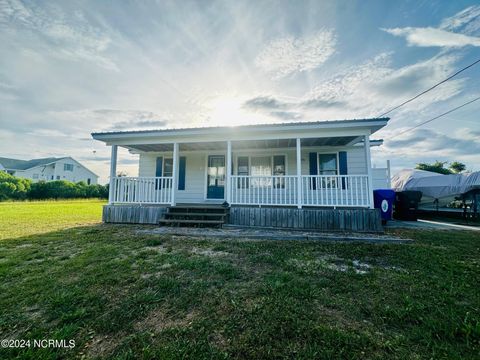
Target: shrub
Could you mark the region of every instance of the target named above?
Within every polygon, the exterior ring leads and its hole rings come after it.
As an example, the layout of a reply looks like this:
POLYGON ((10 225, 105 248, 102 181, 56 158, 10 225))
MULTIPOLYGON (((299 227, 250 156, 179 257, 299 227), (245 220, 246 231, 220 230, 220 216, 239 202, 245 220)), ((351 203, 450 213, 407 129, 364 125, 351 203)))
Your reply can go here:
POLYGON ((63 180, 62 180, 48 182, 42 181, 32 184, 28 197, 31 199, 56 199, 63 198, 61 199, 82 198, 108 198, 108 191, 105 190, 105 186, 99 185, 87 185, 86 183, 82 182, 75 183, 63 180))
POLYGON ((28 179, 18 178, 4 172, 0 171, 0 201, 9 200, 19 200, 30 199, 34 200, 53 199, 93 198, 108 198, 108 186, 98 185, 100 184, 88 185, 84 182, 73 183, 73 182, 62 180, 48 182, 42 181, 33 183, 28 179))
POLYGON ((27 179, 19 178, 13 176, 5 172, 0 171, 0 201, 5 200, 11 199, 16 200, 21 200, 26 199, 31 185, 31 181, 27 179))

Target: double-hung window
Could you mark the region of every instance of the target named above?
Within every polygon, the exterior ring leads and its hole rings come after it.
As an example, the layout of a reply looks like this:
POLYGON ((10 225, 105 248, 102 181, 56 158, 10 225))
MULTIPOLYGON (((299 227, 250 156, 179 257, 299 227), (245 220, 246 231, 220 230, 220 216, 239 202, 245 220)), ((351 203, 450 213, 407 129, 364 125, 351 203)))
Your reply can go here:
POLYGON ((329 175, 332 176, 338 175, 338 160, 337 153, 318 153, 318 175, 326 176, 322 180, 322 187, 326 187, 328 188, 333 187, 337 187, 337 177, 329 177, 329 175))
POLYGON ((274 181, 274 188, 285 188, 285 180, 284 176, 286 175, 286 169, 285 156, 283 155, 276 155, 274 156, 273 157, 273 175, 275 176, 274 181))
POLYGON ((285 179, 283 178, 286 174, 286 162, 285 155, 276 155, 272 156, 261 155, 257 156, 239 156, 237 159, 237 175, 242 176, 250 176, 250 178, 246 178, 240 177, 238 180, 238 188, 247 188, 250 186, 254 188, 266 187, 283 188, 285 187, 285 179))
POLYGON ((243 177, 238 178, 238 188, 248 188, 249 186, 249 180, 246 176, 250 175, 249 174, 249 157, 247 156, 239 156, 237 159, 237 175, 241 176, 243 177))
POLYGON ((68 171, 72 172, 73 170, 73 166, 74 168, 73 164, 64 164, 64 171, 68 171))
POLYGON ((172 177, 173 175, 173 159, 171 158, 166 158, 164 159, 163 170, 163 177, 172 177))

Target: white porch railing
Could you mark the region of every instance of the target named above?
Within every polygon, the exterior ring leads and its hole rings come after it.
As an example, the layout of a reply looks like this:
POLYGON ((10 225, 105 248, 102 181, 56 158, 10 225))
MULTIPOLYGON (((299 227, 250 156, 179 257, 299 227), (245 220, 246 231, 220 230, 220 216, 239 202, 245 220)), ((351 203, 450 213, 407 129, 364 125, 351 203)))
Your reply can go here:
POLYGON ((340 175, 336 176, 322 175, 302 175, 302 205, 309 206, 364 207, 369 207, 369 196, 368 175, 340 175))
POLYGON ((231 203, 239 205, 297 205, 297 186, 298 180, 297 176, 247 176, 231 175, 230 195, 231 203))
MULTIPOLYGON (((336 176, 322 175, 301 175, 301 205, 307 206, 358 207, 369 207, 369 196, 368 175, 340 175, 336 176)), ((230 199, 232 204, 241 205, 289 205, 294 206, 299 204, 297 192, 298 176, 243 176, 231 175, 230 199)))
MULTIPOLYGON (((355 207, 369 207, 369 196, 368 175, 340 175, 336 176, 324 175, 302 175, 300 179, 301 191, 301 206, 355 207)), ((277 176, 246 176, 232 175, 230 178, 231 186, 226 185, 229 192, 231 204, 241 205, 298 206, 298 179, 297 175, 277 176)), ((168 204, 172 202, 173 190, 172 192, 173 177, 115 177, 113 183, 113 203, 168 204)))
POLYGON ((113 188, 109 191, 113 191, 112 203, 134 203, 169 204, 172 200, 172 191, 173 177, 115 177, 113 183, 113 188))

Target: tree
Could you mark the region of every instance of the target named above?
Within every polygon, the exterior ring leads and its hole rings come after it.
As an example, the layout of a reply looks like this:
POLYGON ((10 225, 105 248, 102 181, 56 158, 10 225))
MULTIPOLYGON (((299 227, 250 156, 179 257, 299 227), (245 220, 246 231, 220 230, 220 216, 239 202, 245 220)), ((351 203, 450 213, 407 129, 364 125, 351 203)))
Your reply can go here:
POLYGON ((451 163, 449 169, 454 173, 460 173, 466 169, 466 165, 460 162, 455 161, 451 163))
POLYGON ((433 172, 447 175, 452 173, 453 172, 449 169, 444 167, 444 165, 448 163, 446 162, 434 161, 436 162, 432 164, 424 163, 418 163, 415 168, 415 169, 433 172))

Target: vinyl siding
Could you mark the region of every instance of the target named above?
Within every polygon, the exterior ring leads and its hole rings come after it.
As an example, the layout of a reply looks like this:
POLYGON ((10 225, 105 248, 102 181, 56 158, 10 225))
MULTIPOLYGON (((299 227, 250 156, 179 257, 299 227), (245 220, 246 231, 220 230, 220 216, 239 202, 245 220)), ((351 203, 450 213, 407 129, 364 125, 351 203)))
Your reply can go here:
MULTIPOLYGON (((180 156, 186 156, 186 167, 185 190, 176 190, 176 203, 193 203, 205 201, 206 187, 206 164, 208 155, 226 154, 222 151, 196 152, 184 152, 180 151, 180 156)), ((362 174, 366 174, 366 163, 365 152, 362 147, 311 147, 302 149, 302 175, 309 175, 309 152, 322 152, 326 153, 330 152, 347 151, 347 156, 348 174, 355 175, 362 174)), ((287 175, 296 175, 296 148, 287 148, 289 149, 244 150, 232 152, 233 168, 234 175, 237 173, 237 156, 251 156, 286 155, 286 169, 287 175)), ((139 177, 151 177, 155 176, 156 166, 156 160, 157 156, 172 157, 172 152, 165 153, 140 153, 139 162, 139 177)))

